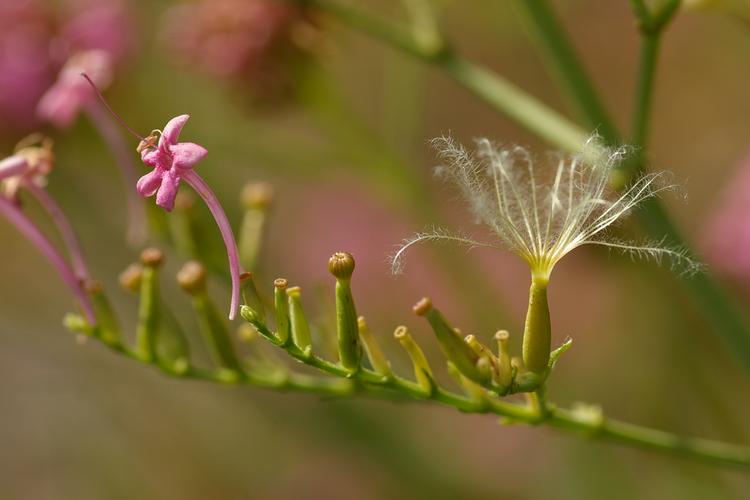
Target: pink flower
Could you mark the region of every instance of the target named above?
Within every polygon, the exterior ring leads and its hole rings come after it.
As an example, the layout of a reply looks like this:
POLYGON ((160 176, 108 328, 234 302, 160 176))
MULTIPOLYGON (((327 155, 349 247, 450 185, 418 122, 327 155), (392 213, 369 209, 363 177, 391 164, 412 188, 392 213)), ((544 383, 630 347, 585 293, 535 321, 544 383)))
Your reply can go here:
POLYGON ((61 128, 70 126, 83 108, 96 95, 88 83, 81 77, 81 73, 87 73, 99 88, 106 87, 112 82, 113 70, 112 58, 106 51, 95 49, 78 53, 71 57, 61 71, 55 84, 43 95, 38 104, 37 111, 39 116, 61 128))
POLYGON ((40 145, 36 146, 32 145, 40 138, 33 134, 29 139, 28 145, 21 144, 15 154, 0 161, 0 186, 2 186, 1 194, 10 201, 17 202, 18 189, 25 183, 44 188, 46 184, 46 178, 53 168, 54 162, 54 155, 52 151, 52 141, 48 139, 42 139, 40 145))
POLYGON ((50 58, 48 46, 52 31, 53 19, 44 3, 34 0, 2 0, 0 4, 0 117, 0 132, 31 130, 37 123, 34 108, 39 98, 53 81, 56 69, 50 58))
POLYGON ((703 246, 709 260, 715 268, 727 275, 746 282, 750 282, 750 154, 740 164, 738 172, 728 183, 720 202, 709 220, 704 233, 703 246))
POLYGON ((181 178, 197 163, 205 157, 208 151, 201 146, 190 142, 177 142, 181 131, 190 115, 180 115, 170 120, 166 125, 159 139, 157 147, 149 146, 147 141, 145 147, 140 146, 142 161, 155 169, 138 179, 137 190, 142 196, 147 197, 156 194, 156 203, 167 211, 172 211, 181 178))
POLYGON ((140 178, 137 184, 137 190, 142 196, 147 197, 156 194, 156 203, 167 211, 173 209, 180 181, 184 179, 199 195, 205 202, 217 224, 226 248, 232 285, 229 319, 234 319, 238 310, 240 297, 240 279, 241 269, 237 247, 229 221, 218 199, 208 185, 192 168, 198 162, 206 156, 208 150, 194 143, 178 142, 179 135, 190 115, 181 115, 171 119, 162 131, 156 146, 156 132, 142 139, 137 149, 141 154, 142 161, 155 169, 140 178))
POLYGON ((68 53, 84 50, 96 49, 105 51, 112 59, 115 65, 119 64, 133 49, 135 38, 133 20, 127 7, 128 2, 120 0, 68 0, 72 7, 65 23, 60 29, 59 49, 68 53))

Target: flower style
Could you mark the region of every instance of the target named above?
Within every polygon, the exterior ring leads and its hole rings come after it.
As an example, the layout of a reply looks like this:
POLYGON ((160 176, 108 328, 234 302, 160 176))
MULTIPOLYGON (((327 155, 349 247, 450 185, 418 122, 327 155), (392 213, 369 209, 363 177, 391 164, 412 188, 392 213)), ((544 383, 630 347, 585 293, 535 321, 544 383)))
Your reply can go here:
POLYGON ((190 142, 178 142, 180 132, 189 118, 189 115, 180 115, 170 120, 166 125, 158 140, 158 146, 154 147, 146 143, 139 147, 142 161, 155 169, 138 179, 137 190, 142 196, 147 197, 156 194, 156 204, 170 212, 173 208, 180 181, 186 172, 206 156, 208 151, 201 146, 190 142))
POLYGON ((577 155, 551 155, 548 165, 538 166, 531 153, 522 147, 501 148, 486 139, 477 139, 477 153, 472 155, 450 137, 441 137, 431 142, 447 165, 437 168, 437 173, 457 185, 478 220, 489 227, 498 239, 498 243, 482 243, 441 229, 419 234, 405 241, 392 259, 394 273, 402 271, 404 252, 415 243, 428 240, 449 240, 468 245, 506 248, 525 260, 536 278, 548 280, 555 265, 567 254, 576 248, 588 244, 603 245, 641 256, 655 258, 670 257, 677 262, 686 263, 693 271, 693 264, 681 250, 664 247, 658 243, 638 244, 614 240, 608 237, 607 229, 625 216, 642 201, 672 187, 659 184, 664 172, 645 174, 621 193, 613 192, 609 185, 610 175, 627 153, 627 148, 607 149, 593 136, 577 155))

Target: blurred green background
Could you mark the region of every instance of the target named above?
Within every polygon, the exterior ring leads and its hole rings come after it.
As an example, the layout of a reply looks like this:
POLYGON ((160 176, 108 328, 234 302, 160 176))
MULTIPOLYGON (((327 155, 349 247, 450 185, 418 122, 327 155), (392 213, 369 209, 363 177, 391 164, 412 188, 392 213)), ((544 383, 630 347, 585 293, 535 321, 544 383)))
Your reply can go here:
MULTIPOLYGON (((493 417, 464 415, 441 407, 362 400, 339 400, 172 380, 91 342, 81 345, 60 324, 73 301, 45 260, 6 223, 1 221, 0 310, 0 497, 13 499, 190 498, 263 499, 312 498, 713 499, 747 498, 748 474, 563 435, 547 428, 501 427, 493 417)), ((495 251, 425 246, 408 257, 405 276, 390 276, 387 256, 401 239, 433 223, 472 230, 472 222, 455 194, 431 178, 435 160, 426 140, 447 132, 466 142, 479 135, 542 149, 547 147, 437 72, 323 17, 319 19, 323 47, 295 78, 295 95, 285 102, 260 107, 250 101, 244 81, 216 79, 175 64, 158 33, 169 2, 138 2, 138 50, 106 97, 138 131, 159 128, 176 113, 192 114, 182 137, 206 146, 211 154, 197 168, 216 190, 237 228, 240 219, 239 190, 244 181, 267 180, 278 192, 259 273, 267 289, 278 275, 302 286, 309 309, 325 322, 332 288, 325 265, 332 251, 349 250, 359 261, 353 284, 359 309, 386 344, 403 373, 410 369, 389 334, 397 324, 408 324, 435 364, 440 359, 427 329, 409 313, 411 304, 429 294, 461 329, 487 339, 500 327, 519 337, 527 296, 526 270, 521 260, 495 251)), ((709 330, 668 270, 595 250, 583 250, 564 260, 555 272, 550 297, 556 344, 570 334, 576 341, 551 380, 551 399, 561 404, 584 401, 601 403, 607 415, 686 434, 749 444, 750 379, 709 330)), ((673 215, 694 242, 750 145, 750 63, 750 30, 727 15, 680 12, 664 41, 655 94, 651 154, 654 167, 673 171, 690 196, 666 198, 673 215)), ((139 254, 124 241, 124 195, 112 159, 91 125, 83 118, 69 131, 55 133, 58 163, 49 187, 76 225, 95 276, 104 283, 127 328, 134 328, 135 301, 117 287, 116 275, 139 254)), ((494 69, 563 113, 571 110, 541 62, 513 2, 444 2, 447 30, 463 54, 494 69)), ((620 127, 628 125, 638 46, 637 33, 626 1, 571 0, 554 3, 620 127)), ((189 328, 188 300, 170 279, 183 259, 169 251, 164 291, 189 328)), ((360 2, 394 17, 402 14, 397 2, 360 2)), ((211 284, 223 306, 226 295, 218 276, 211 284)), ((210 233, 206 245, 219 246, 218 234, 210 233)), ((3 137, 6 152, 19 137, 3 137)), ((728 284, 742 294, 742 284, 728 284)))

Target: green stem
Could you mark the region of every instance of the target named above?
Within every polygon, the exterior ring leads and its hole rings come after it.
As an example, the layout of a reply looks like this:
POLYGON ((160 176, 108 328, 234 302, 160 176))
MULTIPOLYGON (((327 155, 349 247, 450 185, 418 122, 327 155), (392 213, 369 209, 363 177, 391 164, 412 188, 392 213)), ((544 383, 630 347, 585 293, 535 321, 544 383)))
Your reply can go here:
POLYGON ((177 378, 198 380, 225 385, 247 385, 282 391, 290 391, 339 397, 349 397, 359 394, 398 401, 411 398, 422 401, 430 401, 453 408, 465 413, 494 414, 503 417, 510 423, 523 423, 533 425, 546 424, 564 431, 583 434, 593 439, 605 440, 697 460, 717 465, 750 468, 750 448, 703 439, 681 437, 670 433, 609 419, 591 417, 574 411, 547 406, 545 413, 540 415, 538 409, 489 397, 480 401, 437 387, 427 394, 420 385, 397 376, 385 377, 368 369, 363 369, 353 375, 342 366, 303 352, 291 344, 284 348, 292 357, 335 378, 331 378, 293 373, 272 373, 238 372, 232 377, 227 376, 226 370, 208 370, 192 367, 180 373, 159 365, 155 359, 146 359, 118 343, 105 345, 114 351, 147 365, 155 366, 167 375, 177 378))
POLYGON ((411 31, 400 26, 334 0, 283 0, 285 1, 305 4, 322 10, 334 16, 351 27, 425 62, 432 64, 442 69, 455 80, 473 93, 510 117, 515 121, 549 142, 563 149, 577 151, 589 134, 574 123, 499 75, 476 65, 457 55, 445 45, 441 45, 435 50, 429 50, 415 40, 411 31))
POLYGON ((547 61, 563 87, 583 115, 589 129, 596 130, 610 142, 618 142, 618 133, 611 119, 608 115, 593 84, 589 78, 572 44, 560 24, 554 12, 545 0, 521 0, 516 3, 524 12, 540 46, 547 56, 547 61))
MULTIPOLYGON (((654 77, 660 38, 659 34, 644 34, 641 43, 640 55, 635 102, 632 127, 632 143, 637 145, 642 149, 646 147, 653 90, 654 77)), ((637 173, 637 169, 640 169, 643 162, 636 162, 635 171, 630 173, 637 173)))

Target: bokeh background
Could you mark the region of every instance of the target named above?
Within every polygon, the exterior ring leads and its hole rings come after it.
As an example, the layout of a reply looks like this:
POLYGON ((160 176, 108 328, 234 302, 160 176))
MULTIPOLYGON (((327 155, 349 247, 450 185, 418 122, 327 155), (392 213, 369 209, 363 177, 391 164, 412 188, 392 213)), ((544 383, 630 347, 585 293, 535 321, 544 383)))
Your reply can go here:
MULTIPOLYGON (((442 407, 363 400, 338 400, 172 380, 90 342, 81 344, 61 327, 61 318, 74 302, 46 262, 10 225, 0 220, 0 497, 12 499, 268 499, 311 498, 714 499, 747 498, 748 474, 564 435, 545 428, 503 427, 491 416, 468 416, 442 407)), ((231 36, 192 40, 189 34, 204 29, 232 32, 254 0, 233 2, 237 18, 220 16, 223 2, 194 2, 136 1, 119 4, 129 13, 115 19, 121 34, 95 23, 104 36, 123 36, 125 50, 107 98, 134 128, 146 132, 180 112, 192 115, 183 137, 203 144, 211 153, 197 168, 221 197, 235 226, 241 218, 239 192, 246 180, 272 182, 277 193, 258 272, 267 288, 278 275, 304 287, 307 308, 323 323, 330 318, 332 285, 325 266, 332 251, 348 250, 358 259, 354 285, 358 306, 404 373, 410 368, 389 335, 397 324, 408 324, 435 364, 441 359, 427 328, 409 313, 412 303, 429 294, 456 325, 487 340, 500 327, 519 337, 527 296, 527 272, 522 261, 497 251, 425 246, 410 254, 404 276, 390 276, 387 256, 401 239, 433 223, 478 232, 455 194, 431 177, 436 160, 427 139, 449 132, 464 142, 482 135, 543 150, 548 147, 435 71, 317 14, 310 25, 284 26, 282 46, 256 53, 231 36), (183 9, 203 3, 203 14, 189 18, 183 9)), ((551 398, 559 403, 598 402, 610 416, 686 434, 750 444, 750 380, 700 316, 668 269, 586 248, 565 259, 555 271, 550 298, 557 343, 570 334, 576 342, 551 378, 551 398)), ((750 152, 750 30, 746 22, 726 12, 680 12, 664 40, 655 94, 650 152, 654 168, 672 170, 689 196, 665 199, 683 231, 701 248, 707 248, 708 227, 750 152)), ((0 108, 0 145, 5 156, 25 133, 38 128, 55 137, 58 162, 48 187, 75 223, 95 276, 103 282, 128 330, 134 327, 135 300, 117 287, 117 274, 139 254, 125 239, 125 197, 112 156, 84 116, 60 130, 33 119, 33 102, 53 82, 56 62, 15 74, 13 29, 28 25, 39 41, 54 37, 65 20, 109 2, 1 0, 4 102, 13 101, 18 109, 0 108), (30 94, 31 114, 21 105, 20 88, 30 94), (13 18, 22 4, 35 15, 13 18)), ((560 111, 576 116, 543 65, 513 1, 442 1, 448 34, 464 54, 498 71, 560 111)), ((629 125, 639 39, 626 1, 553 1, 619 126, 629 125)), ((168 252, 164 292, 195 340, 198 360, 203 356, 185 298, 170 278, 184 259, 156 236, 150 241, 168 252)), ((723 273, 725 284, 747 305, 748 276, 723 273)), ((355 2, 394 18, 405 18, 401 5, 396 2, 355 2)), ((221 275, 210 283, 221 305, 227 295, 221 275)), ((217 233, 206 231, 206 248, 221 248, 217 233)), ((256 30, 278 21, 261 15, 256 30)), ((637 226, 624 225, 623 234, 639 235, 637 226)), ((724 267, 719 256, 709 266, 718 273, 724 267)))

